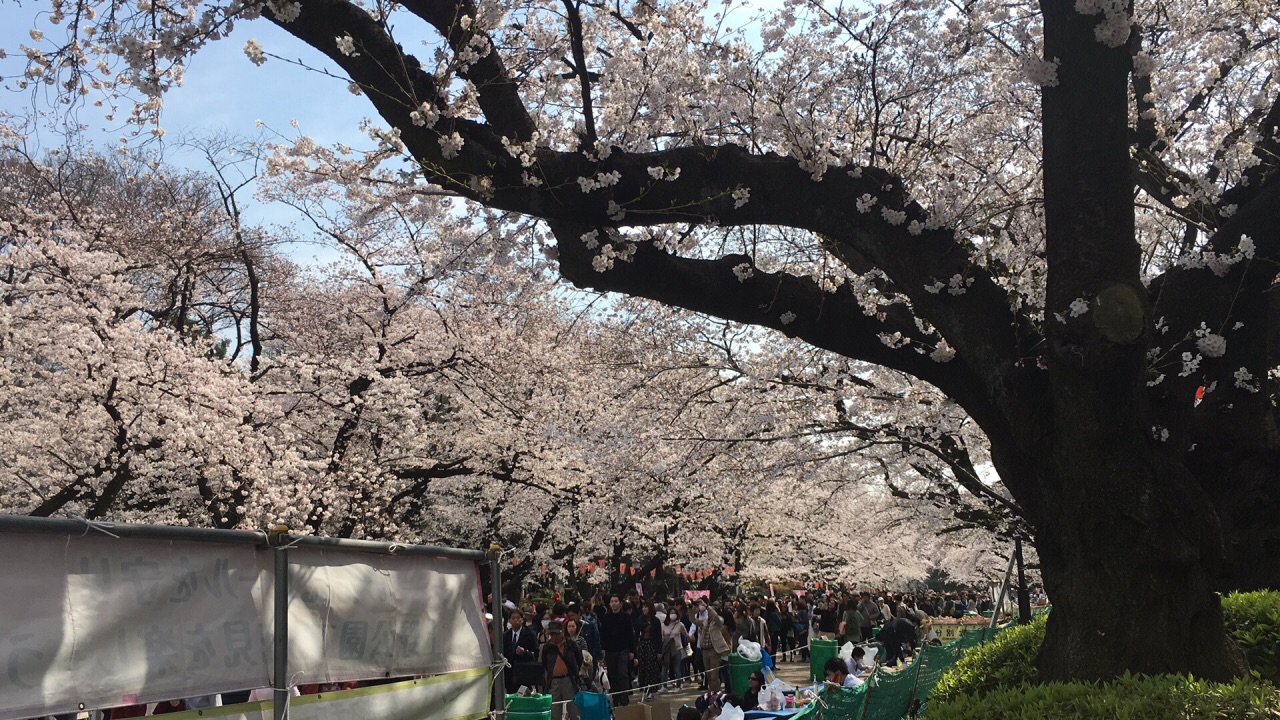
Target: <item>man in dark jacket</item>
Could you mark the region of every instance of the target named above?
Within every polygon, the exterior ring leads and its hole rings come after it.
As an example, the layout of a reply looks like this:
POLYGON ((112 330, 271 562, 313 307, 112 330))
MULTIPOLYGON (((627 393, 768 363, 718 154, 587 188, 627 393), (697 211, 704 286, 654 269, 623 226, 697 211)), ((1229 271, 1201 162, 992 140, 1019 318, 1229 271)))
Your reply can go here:
POLYGON ((620 595, 614 594, 609 597, 609 611, 598 618, 599 626, 610 690, 614 695, 614 704, 620 706, 629 704, 629 691, 631 687, 631 669, 635 659, 635 635, 631 619, 623 610, 623 603, 620 595))
POLYGON ((541 649, 540 659, 544 674, 545 684, 552 697, 552 720, 562 720, 564 708, 569 707, 569 720, 579 720, 579 708, 571 702, 577 692, 577 682, 582 662, 581 652, 576 643, 566 638, 563 623, 558 620, 552 620, 548 626, 548 639, 541 649))
POLYGON ((503 643, 503 653, 512 666, 506 674, 506 687, 508 693, 515 693, 521 685, 533 688, 541 687, 542 680, 537 663, 538 647, 536 634, 528 627, 524 626, 524 617, 520 610, 511 610, 508 616, 510 627, 504 634, 503 643))
POLYGON ((864 642, 870 640, 872 636, 872 627, 879 622, 881 613, 878 606, 871 598, 870 593, 864 592, 861 595, 861 601, 857 609, 861 616, 861 623, 860 630, 861 638, 864 642))
POLYGON ((883 626, 877 638, 884 648, 886 654, 884 664, 893 668, 903 658, 903 645, 910 645, 914 650, 918 637, 918 633, 916 624, 918 621, 914 615, 909 614, 905 617, 891 620, 883 626))

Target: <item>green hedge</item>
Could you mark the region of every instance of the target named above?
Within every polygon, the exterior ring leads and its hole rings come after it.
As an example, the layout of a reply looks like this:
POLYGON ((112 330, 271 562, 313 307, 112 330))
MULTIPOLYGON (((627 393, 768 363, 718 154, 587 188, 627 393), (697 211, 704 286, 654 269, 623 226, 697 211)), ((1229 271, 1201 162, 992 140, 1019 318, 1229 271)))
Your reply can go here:
POLYGON ((995 690, 983 696, 964 695, 944 704, 931 699, 926 716, 927 720, 1272 720, 1280 715, 1280 693, 1274 687, 1243 680, 1230 684, 1213 684, 1185 676, 1160 676, 1138 677, 1127 675, 1114 681, 1103 683, 1080 682, 1021 685, 995 690))
MULTIPOLYGON (((1006 630, 990 642, 967 651, 957 664, 941 677, 930 698, 936 703, 969 694, 981 695, 999 689, 1036 681, 1035 658, 1044 637, 1046 617, 1039 617, 1029 625, 1006 630)), ((1259 677, 1280 687, 1280 658, 1277 654, 1280 647, 1280 591, 1259 591, 1246 593, 1234 593, 1223 598, 1224 623, 1228 632, 1245 652, 1252 671, 1259 677)))
POLYGON ((1276 655, 1280 649, 1280 591, 1258 591, 1243 593, 1233 593, 1223 598, 1222 603, 1226 628, 1236 642, 1244 651, 1252 671, 1259 677, 1280 686, 1280 658, 1276 655))
POLYGON ((1036 655, 1044 639, 1047 616, 1040 616, 1027 625, 1009 628, 1001 632, 991 641, 967 650, 957 663, 942 675, 930 696, 930 706, 966 695, 981 695, 1001 688, 1034 682, 1036 678, 1036 655))

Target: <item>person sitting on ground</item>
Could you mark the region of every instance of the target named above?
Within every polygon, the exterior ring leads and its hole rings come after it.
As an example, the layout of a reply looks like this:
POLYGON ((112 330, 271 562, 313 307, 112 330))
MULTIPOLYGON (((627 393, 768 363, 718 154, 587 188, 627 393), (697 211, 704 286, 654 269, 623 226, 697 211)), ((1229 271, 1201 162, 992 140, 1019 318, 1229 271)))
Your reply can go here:
POLYGON ((853 688, 862 684, 862 680, 855 675, 849 673, 848 668, 844 660, 838 657, 828 658, 824 666, 824 678, 826 682, 840 687, 853 688))
POLYGON ((743 704, 740 709, 747 710, 753 710, 758 708, 759 704, 759 694, 765 683, 764 677, 761 671, 753 671, 749 677, 747 690, 743 696, 743 704))
POLYGON ((726 693, 719 691, 709 691, 695 699, 695 708, 699 712, 701 720, 710 720, 718 716, 725 704, 726 693))
POLYGON ((847 664, 849 669, 850 674, 860 678, 864 678, 868 676, 872 669, 870 665, 864 661, 866 648, 862 647, 856 645, 852 650, 851 656, 847 664))
POLYGON ((694 707, 685 705, 679 709, 676 716, 676 720, 702 720, 702 714, 694 707))

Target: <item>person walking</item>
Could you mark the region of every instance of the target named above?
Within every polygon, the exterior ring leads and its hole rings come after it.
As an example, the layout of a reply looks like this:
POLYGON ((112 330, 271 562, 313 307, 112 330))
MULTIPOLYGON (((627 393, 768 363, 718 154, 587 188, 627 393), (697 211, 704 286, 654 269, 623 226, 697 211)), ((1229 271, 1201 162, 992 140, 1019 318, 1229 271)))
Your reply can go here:
POLYGON ((518 608, 508 614, 509 630, 504 634, 503 653, 512 665, 510 672, 506 673, 506 685, 508 693, 514 693, 522 686, 537 688, 541 680, 537 672, 537 660, 538 646, 536 637, 533 631, 525 625, 525 616, 518 608))
POLYGON ((806 600, 800 599, 794 611, 794 623, 793 627, 796 646, 800 648, 800 657, 803 662, 809 662, 810 658, 809 641, 811 622, 811 612, 806 600))
POLYGON ((782 652, 783 648, 783 626, 781 614, 776 603, 771 600, 766 604, 763 616, 767 627, 770 640, 768 646, 771 652, 776 655, 782 652))
POLYGON ((631 684, 631 669, 636 657, 635 635, 629 615, 623 612, 623 604, 621 596, 615 593, 609 597, 609 610, 598 619, 602 645, 604 651, 606 670, 614 704, 618 706, 629 705, 631 684))
POLYGON ((879 606, 871 600, 870 593, 864 591, 861 595, 861 601, 857 609, 861 616, 861 621, 860 632, 862 641, 866 642, 872 639, 872 628, 880 619, 880 613, 879 606))
POLYGON ((782 652, 788 652, 796 648, 795 617, 789 603, 784 603, 780 615, 781 636, 780 647, 782 652))
POLYGON ((663 642, 663 635, 654 604, 650 601, 645 601, 641 606, 641 619, 636 639, 636 655, 638 666, 639 687, 645 688, 645 700, 652 700, 656 686, 661 682, 661 657, 663 642))
POLYGON ((704 600, 700 599, 698 603, 698 622, 700 634, 700 650, 702 655, 707 687, 711 692, 719 692, 722 686, 720 672, 724 657, 729 654, 730 648, 724 634, 724 622, 720 615, 704 600))
POLYGON ((578 685, 580 690, 595 692, 596 684, 595 675, 596 661, 594 655, 589 651, 587 641, 583 631, 582 623, 572 615, 564 622, 565 636, 578 647, 582 660, 582 668, 580 672, 578 685))
POLYGON ((560 620, 551 619, 547 625, 547 641, 541 646, 540 661, 544 674, 544 684, 552 697, 552 720, 563 720, 567 707, 569 720, 578 720, 580 711, 572 701, 577 692, 582 660, 581 652, 577 644, 566 637, 564 625, 560 620))
POLYGON ((661 627, 662 641, 661 666, 662 673, 661 681, 666 684, 666 688, 673 691, 681 689, 682 683, 681 664, 685 656, 685 647, 689 640, 689 634, 680 618, 678 608, 673 606, 667 613, 661 627))

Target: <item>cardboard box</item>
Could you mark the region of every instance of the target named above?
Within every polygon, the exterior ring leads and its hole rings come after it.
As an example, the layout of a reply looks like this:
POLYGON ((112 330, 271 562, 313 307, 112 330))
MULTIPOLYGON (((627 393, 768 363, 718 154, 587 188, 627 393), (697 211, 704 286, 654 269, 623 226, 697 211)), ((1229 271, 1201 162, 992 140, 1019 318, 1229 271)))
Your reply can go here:
POLYGON ((633 704, 622 706, 614 706, 613 713, 614 720, 650 720, 650 707, 640 704, 633 704))
POLYGON ((649 709, 649 720, 673 720, 673 711, 671 702, 666 700, 655 700, 645 703, 649 709))

